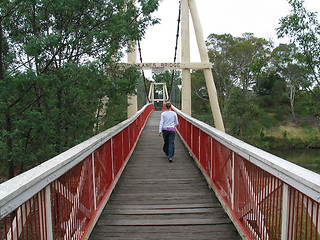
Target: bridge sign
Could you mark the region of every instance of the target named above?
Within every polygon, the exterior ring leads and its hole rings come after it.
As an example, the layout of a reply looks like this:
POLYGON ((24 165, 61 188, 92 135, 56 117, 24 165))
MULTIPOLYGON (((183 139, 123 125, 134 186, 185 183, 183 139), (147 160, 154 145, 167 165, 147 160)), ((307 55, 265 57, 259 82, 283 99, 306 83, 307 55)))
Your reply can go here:
POLYGON ((132 65, 143 70, 162 69, 171 69, 169 70, 178 69, 208 69, 212 68, 212 63, 208 62, 206 63, 196 62, 193 62, 189 63, 119 63, 119 66, 124 68, 132 65))

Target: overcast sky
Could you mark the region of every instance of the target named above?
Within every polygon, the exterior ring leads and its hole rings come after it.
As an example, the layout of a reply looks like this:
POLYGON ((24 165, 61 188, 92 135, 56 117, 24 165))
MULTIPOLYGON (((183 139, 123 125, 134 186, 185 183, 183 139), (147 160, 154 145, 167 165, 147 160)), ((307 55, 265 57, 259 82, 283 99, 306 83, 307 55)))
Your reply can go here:
MULTIPOLYGON (((263 37, 267 39, 271 39, 278 44, 279 42, 283 42, 286 40, 277 40, 275 28, 279 27, 279 19, 289 14, 291 8, 286 0, 196 0, 197 7, 205 39, 212 33, 221 34, 230 33, 235 37, 240 37, 245 32, 252 32, 257 37, 263 37)), ((153 15, 161 19, 161 23, 151 27, 147 30, 146 37, 141 43, 143 62, 173 62, 175 41, 179 6, 179 0, 163 0, 158 11, 153 15)), ((191 36, 191 62, 201 61, 197 52, 197 47, 193 33, 193 27, 191 18, 190 16, 191 36)), ((320 0, 305 0, 306 7, 309 11, 320 12, 320 0)))

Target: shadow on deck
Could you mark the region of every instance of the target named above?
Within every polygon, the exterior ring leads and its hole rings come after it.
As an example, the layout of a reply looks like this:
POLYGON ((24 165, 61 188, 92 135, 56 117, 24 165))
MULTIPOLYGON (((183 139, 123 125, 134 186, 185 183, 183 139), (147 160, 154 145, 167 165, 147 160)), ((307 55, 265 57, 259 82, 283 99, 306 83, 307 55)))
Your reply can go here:
POLYGON ((152 112, 141 135, 136 148, 127 165, 117 185, 99 219, 89 239, 91 240, 122 239, 241 239, 235 228, 212 191, 208 187, 207 183, 177 134, 175 142, 176 146, 174 159, 172 163, 168 162, 162 151, 162 137, 158 137, 158 128, 161 111, 152 112))

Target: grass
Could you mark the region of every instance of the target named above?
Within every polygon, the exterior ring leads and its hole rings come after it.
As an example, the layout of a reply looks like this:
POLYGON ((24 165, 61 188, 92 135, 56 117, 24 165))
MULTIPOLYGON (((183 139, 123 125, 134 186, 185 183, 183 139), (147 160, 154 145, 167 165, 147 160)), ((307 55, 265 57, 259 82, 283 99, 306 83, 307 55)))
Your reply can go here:
POLYGON ((314 137, 316 136, 320 137, 320 128, 314 127, 303 127, 283 126, 277 126, 279 127, 275 127, 265 130, 265 136, 270 136, 278 138, 291 138, 300 139, 303 141, 308 141, 314 137))

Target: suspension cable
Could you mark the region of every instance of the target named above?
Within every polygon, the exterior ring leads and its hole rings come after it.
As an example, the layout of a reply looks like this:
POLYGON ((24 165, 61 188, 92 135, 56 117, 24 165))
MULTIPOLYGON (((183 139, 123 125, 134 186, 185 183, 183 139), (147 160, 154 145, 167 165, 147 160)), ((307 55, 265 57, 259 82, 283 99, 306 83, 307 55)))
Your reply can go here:
MULTIPOLYGON (((178 21, 177 28, 176 39, 175 48, 174 59, 174 63, 176 62, 177 56, 178 44, 180 28, 181 16, 181 1, 179 1, 179 9, 178 18, 177 23, 178 21)), ((173 84, 175 71, 174 68, 172 71, 170 87, 170 91, 169 92, 167 101, 169 101, 171 97, 173 84)), ((145 73, 144 75, 144 70, 141 70, 144 82, 144 85, 146 97, 149 103, 150 101, 151 103, 151 99, 149 99, 147 87, 146 82, 145 73)), ((138 49, 141 63, 143 62, 142 57, 141 49, 140 45, 140 41, 138 41, 138 49)))
MULTIPOLYGON (((146 78, 144 72, 144 70, 141 70, 143 79, 145 92, 146 98, 149 103, 151 102, 151 100, 148 95, 148 91, 146 82, 146 78)), ((138 39, 138 48, 140 60, 141 64, 142 62, 142 56, 140 44, 140 42, 138 39)))
MULTIPOLYGON (((175 48, 174 59, 174 63, 176 62, 177 56, 178 44, 180 28, 181 14, 181 1, 179 1, 179 9, 178 18, 177 22, 178 22, 177 26, 176 41, 175 48)), ((168 100, 170 100, 172 92, 174 77, 175 71, 173 68, 171 78, 170 89, 169 93, 168 100)))

